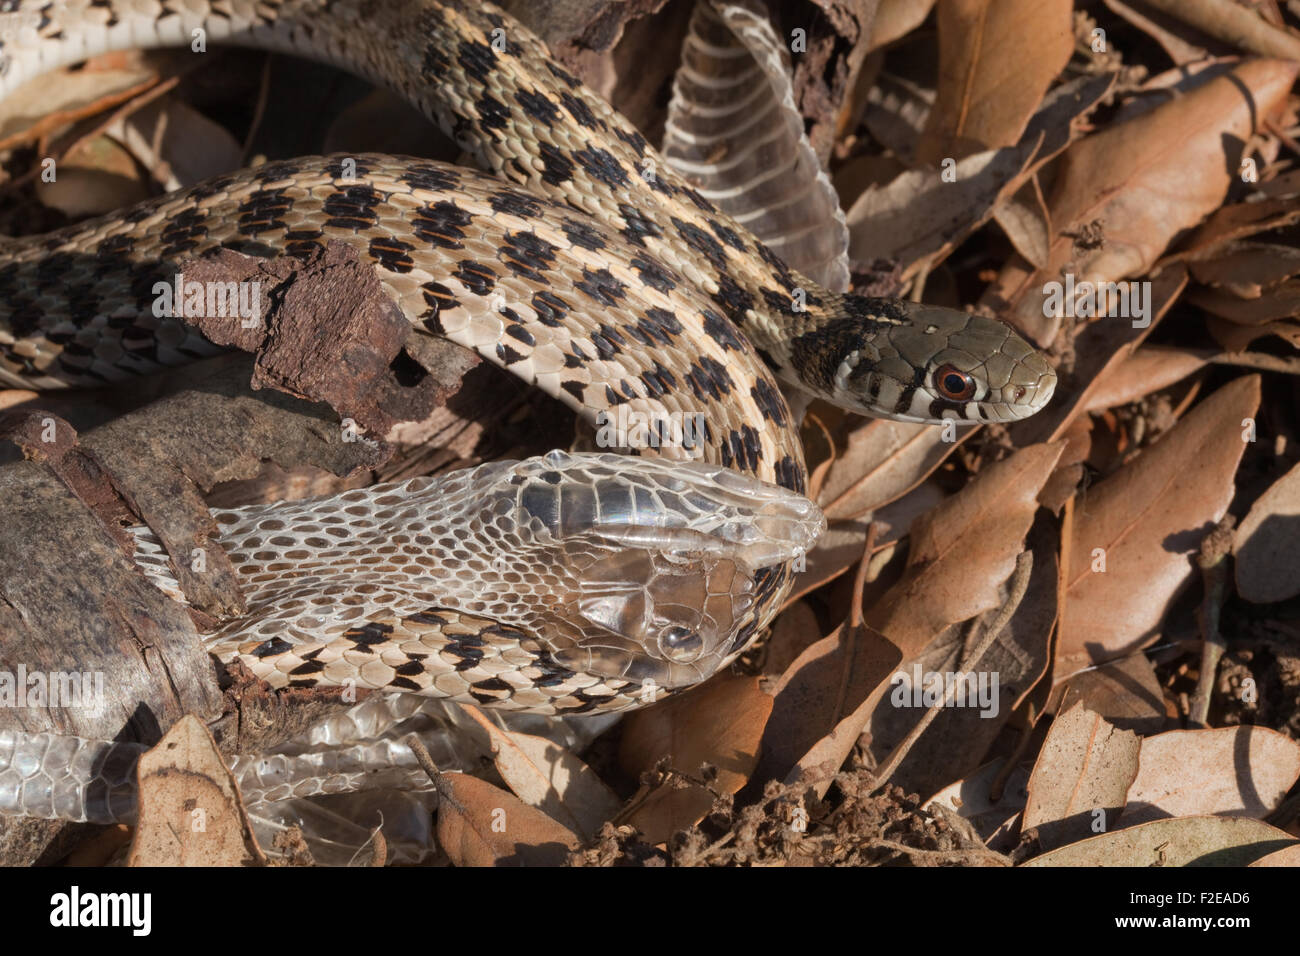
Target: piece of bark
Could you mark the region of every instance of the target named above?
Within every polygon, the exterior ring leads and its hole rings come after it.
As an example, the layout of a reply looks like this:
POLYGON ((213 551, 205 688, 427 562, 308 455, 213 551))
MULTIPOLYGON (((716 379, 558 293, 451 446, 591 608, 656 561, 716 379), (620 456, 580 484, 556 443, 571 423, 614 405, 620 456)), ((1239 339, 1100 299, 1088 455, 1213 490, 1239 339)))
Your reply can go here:
MULTIPOLYGON (((203 622, 239 613, 243 607, 234 573, 222 549, 209 541, 215 530, 199 489, 257 473, 265 459, 290 467, 308 462, 344 474, 385 461, 390 449, 340 429, 337 412, 351 411, 362 429, 382 432, 398 418, 418 418, 453 389, 457 370, 429 376, 412 360, 394 362, 411 330, 367 269, 341 245, 308 260, 252 260, 226 252, 187 265, 189 281, 240 281, 239 268, 281 281, 260 329, 226 328, 260 348, 253 380, 305 396, 329 398, 336 412, 269 391, 255 398, 247 393, 250 363, 244 356, 212 364, 184 390, 79 436, 66 422, 32 409, 10 418, 11 432, 28 460, 0 468, 0 671, 103 673, 109 700, 95 713, 71 708, 5 709, 0 724, 17 729, 153 742, 185 712, 212 723, 226 711, 239 712, 240 700, 222 700, 212 664, 188 610, 156 589, 134 566, 123 525, 146 522, 165 544, 180 584, 203 622)), ((25 865, 67 843, 62 824, 4 819, 0 824, 0 863, 25 865)), ((235 729, 265 730, 274 708, 262 705, 250 721, 234 718, 235 729)), ((322 707, 341 706, 336 694, 322 693, 322 707)), ((420 352, 429 363, 437 347, 420 352)))
MULTIPOLYGON (((153 739, 186 711, 215 718, 223 708, 209 658, 185 609, 165 596, 141 575, 110 531, 45 462, 24 461, 0 469, 0 501, 4 501, 0 558, 0 671, 91 676, 92 687, 103 687, 102 707, 35 706, 3 708, 0 719, 7 728, 73 734, 94 738, 153 739)), ((44 852, 62 825, 0 818, 0 864, 28 865, 44 852)))
POLYGON ((186 316, 187 320, 217 345, 231 345, 257 355, 252 388, 274 387, 297 397, 325 402, 369 433, 385 434, 395 422, 422 420, 446 398, 446 387, 401 350, 412 330, 410 321, 384 291, 373 267, 363 262, 352 247, 333 240, 300 259, 288 255, 266 260, 225 249, 181 264, 186 286, 193 282, 209 286, 248 283, 258 301, 252 316, 186 316))

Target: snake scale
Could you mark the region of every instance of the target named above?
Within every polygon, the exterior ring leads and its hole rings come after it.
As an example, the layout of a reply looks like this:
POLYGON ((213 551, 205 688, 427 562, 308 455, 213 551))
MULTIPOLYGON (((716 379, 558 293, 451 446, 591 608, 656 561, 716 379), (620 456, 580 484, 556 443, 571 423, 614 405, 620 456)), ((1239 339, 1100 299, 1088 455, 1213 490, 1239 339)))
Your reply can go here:
MULTIPOLYGON (((471 154, 487 173, 427 160, 371 155, 272 161, 55 232, 0 243, 0 383, 31 389, 117 382, 212 353, 215 347, 175 318, 151 314, 152 289, 173 279, 179 261, 223 247, 258 255, 300 254, 334 239, 349 244, 368 262, 417 330, 461 344, 558 398, 588 421, 619 404, 654 414, 703 414, 702 463, 559 455, 293 505, 263 506, 218 515, 222 538, 249 590, 249 615, 220 628, 211 645, 222 658, 239 657, 276 686, 341 682, 559 713, 624 708, 645 701, 640 685, 688 686, 736 654, 774 615, 790 585, 790 559, 810 547, 824 520, 801 496, 806 476, 795 424, 775 379, 863 414, 909 421, 1011 421, 1031 415, 1049 401, 1056 378, 1048 362, 1008 326, 994 319, 902 301, 832 293, 795 272, 680 177, 627 121, 555 61, 539 38, 491 4, 401 0, 0 0, 11 27, 2 37, 0 94, 51 69, 111 50, 190 44, 192 37, 288 52, 334 64, 399 92, 471 154)), ((138 563, 160 586, 174 590, 166 557, 147 529, 136 529, 138 563)))

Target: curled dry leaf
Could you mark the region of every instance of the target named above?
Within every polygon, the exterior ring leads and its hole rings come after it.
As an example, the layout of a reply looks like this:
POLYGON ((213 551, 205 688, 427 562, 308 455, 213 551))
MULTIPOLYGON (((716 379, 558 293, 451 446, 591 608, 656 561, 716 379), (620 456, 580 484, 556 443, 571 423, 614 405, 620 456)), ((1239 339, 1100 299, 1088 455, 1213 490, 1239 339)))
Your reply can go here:
POLYGON ((1029 446, 990 466, 962 490, 922 516, 912 525, 907 569, 903 577, 866 616, 866 623, 896 644, 908 658, 917 655, 943 628, 969 619, 999 604, 999 586, 1010 576, 1037 507, 1037 494, 1053 470, 1065 444, 1029 446))
POLYGON ((1055 231, 1048 266, 1008 283, 1008 275, 999 281, 998 296, 1014 305, 1016 314, 1030 329, 1042 324, 1044 285, 1069 271, 1079 283, 1116 281, 1147 272, 1175 236, 1198 223, 1221 205, 1234 178, 1244 144, 1265 118, 1277 113, 1284 104, 1300 64, 1271 60, 1252 60, 1157 108, 1075 143, 1065 153, 1049 205, 1055 231), (1098 223, 1106 240, 1081 249, 1077 240, 1098 223))
POLYGON ((266 863, 256 842, 233 778, 204 723, 191 715, 186 715, 150 750, 141 755, 136 769, 139 786, 139 816, 129 858, 130 866, 240 866, 266 863))
POLYGON ((938 4, 939 74, 936 100, 917 148, 919 162, 934 165, 946 157, 960 159, 977 152, 1016 144, 1050 84, 1069 60, 1073 49, 1072 0, 943 0, 938 4))
POLYGON ((1300 464, 1280 478, 1258 498, 1237 530, 1234 545, 1235 564, 1234 569, 1237 592, 1247 600, 1259 603, 1282 601, 1300 594, 1300 464))
POLYGON ((1300 193, 1300 171, 1290 171, 1271 180, 1257 184, 1255 192, 1242 201, 1226 205, 1216 211, 1181 244, 1179 251, 1171 254, 1162 261, 1183 260, 1190 261, 1213 254, 1228 243, 1292 224, 1300 219, 1300 205, 1295 201, 1300 193))
MULTIPOLYGON (((712 787, 722 793, 736 793, 748 781, 758 761, 759 746, 774 700, 760 689, 757 677, 721 674, 698 689, 666 701, 660 706, 631 713, 624 723, 619 750, 619 764, 633 777, 652 770, 660 760, 667 757, 673 769, 695 778, 706 763, 718 771, 712 787)), ((715 798, 708 790, 698 786, 677 789, 670 783, 651 789, 645 788, 631 801, 632 812, 621 820, 637 828, 649 844, 666 842, 673 833, 699 822, 709 812, 715 798)))
POLYGON ((159 79, 158 63, 135 55, 111 55, 91 60, 81 69, 67 69, 25 83, 4 97, 0 112, 0 149, 9 149, 20 144, 34 143, 68 124, 108 109, 149 90, 159 79))
POLYGON ((1100 829, 1109 829, 1125 803, 1125 796, 1137 775, 1141 740, 1135 733, 1119 730, 1099 715, 1078 704, 1053 721, 1036 762, 1028 786, 1028 795, 1022 819, 1022 830, 1037 829, 1040 843, 1047 850, 1086 838, 1100 829))
POLYGON ((1122 469, 1081 494, 1075 510, 1073 541, 1068 543, 1067 588, 1058 641, 1055 682, 1089 665, 1120 657, 1143 646, 1157 636, 1169 604, 1193 576, 1192 558, 1206 530, 1223 516, 1234 494, 1233 478, 1249 437, 1242 422, 1253 418, 1259 403, 1260 377, 1247 376, 1230 383, 1196 406, 1179 424, 1122 469))
POLYGON ((1196 866, 1245 866, 1272 853, 1298 845, 1294 837, 1284 831, 1249 818, 1203 817, 1187 817, 1153 822, 1100 835, 1051 851, 1026 862, 1023 866, 1034 867, 1160 866, 1167 867, 1196 866))
POLYGON ((581 842, 575 834, 540 810, 523 803, 515 796, 474 777, 463 774, 444 774, 440 777, 437 828, 437 843, 457 866, 509 866, 522 865, 553 866, 561 864, 581 842))
POLYGON ((583 761, 570 751, 543 737, 505 730, 482 714, 477 707, 465 706, 465 710, 481 725, 488 734, 496 768, 504 781, 524 802, 541 810, 553 819, 587 839, 591 839, 605 822, 613 817, 620 805, 620 800, 583 761))
POLYGON ((1225 290, 1213 289, 1195 289, 1188 294, 1188 301, 1211 314, 1234 324, 1256 327, 1300 314, 1300 282, 1292 281, 1281 284, 1256 298, 1241 298, 1225 290))
POLYGON ((1243 726, 1227 728, 1169 731, 1141 741, 1140 771, 1128 791, 1126 807, 1118 825, 1125 827, 1161 818, 1212 815, 1261 818, 1276 808, 1300 776, 1300 744, 1275 731, 1260 727, 1243 726))
POLYGON ((1222 288, 1240 298, 1257 298, 1264 290, 1300 273, 1300 249, 1268 243, 1243 241, 1230 243, 1212 257, 1192 261, 1188 263, 1192 276, 1203 285, 1222 288))
POLYGON ((842 766, 889 687, 888 678, 902 658, 897 648, 881 635, 865 627, 845 622, 835 633, 813 645, 789 668, 777 691, 777 708, 764 739, 763 762, 759 779, 784 773, 785 783, 793 785, 807 774, 815 780, 814 789, 820 798, 827 791, 832 773, 842 766))

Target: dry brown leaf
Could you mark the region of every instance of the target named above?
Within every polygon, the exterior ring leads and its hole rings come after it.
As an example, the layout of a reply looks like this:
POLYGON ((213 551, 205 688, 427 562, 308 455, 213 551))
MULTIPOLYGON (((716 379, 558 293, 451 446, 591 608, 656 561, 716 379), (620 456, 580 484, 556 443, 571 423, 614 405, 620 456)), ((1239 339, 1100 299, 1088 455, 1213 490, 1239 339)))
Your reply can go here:
POLYGON ((1249 865, 1253 867, 1300 867, 1300 843, 1269 854, 1256 860, 1249 865))
MULTIPOLYGON (((820 689, 840 692, 816 695, 820 705, 818 716, 842 712, 849 703, 860 701, 852 712, 841 718, 795 762, 784 777, 785 783, 793 785, 806 776, 815 780, 814 789, 820 799, 831 783, 830 775, 841 766, 859 740, 863 730, 889 686, 883 678, 870 686, 884 662, 895 660, 896 648, 868 629, 846 624, 842 630, 844 644, 833 649, 828 657, 817 658, 814 666, 794 672, 798 676, 782 688, 790 692, 786 699, 792 703, 811 688, 805 682, 816 670, 831 676, 839 669, 844 679, 837 687, 824 685, 820 689), (847 670, 842 667, 846 659, 853 661, 847 670)), ((781 755, 774 753, 774 765, 781 755)), ((807 722, 804 729, 811 729, 812 723, 807 722)))
POLYGON ((980 836, 986 843, 1001 829, 1025 808, 1031 769, 1018 765, 1007 778, 997 799, 993 800, 992 787, 1002 776, 1004 768, 1002 761, 993 761, 979 768, 964 778, 949 785, 926 801, 926 805, 938 804, 946 807, 970 822, 980 836))
POLYGON ((1052 475, 1041 491, 1038 500, 1042 507, 1059 516, 1067 502, 1072 499, 1077 489, 1085 479, 1084 463, 1089 460, 1092 448, 1093 423, 1089 416, 1081 416, 1074 419, 1059 438, 1067 445, 1052 475))
POLYGON ((158 64, 136 53, 111 55, 90 60, 81 69, 67 69, 26 82, 5 97, 0 113, 0 149, 7 149, 48 136, 65 125, 126 101, 152 87, 160 77, 158 64))
POLYGON ((1019 704, 1047 672, 1050 662, 1049 643, 1058 610, 1059 574, 1057 564, 1059 533, 1056 520, 1044 517, 1027 534, 1026 546, 1033 556, 1033 568, 1020 603, 1002 631, 978 658, 969 657, 968 649, 979 642, 1003 611, 1011 582, 999 587, 997 606, 979 617, 977 627, 961 624, 946 629, 918 655, 904 662, 891 678, 889 694, 874 711, 870 724, 871 752, 881 764, 930 712, 924 690, 940 686, 936 676, 961 673, 973 676, 976 685, 966 690, 965 700, 944 706, 897 764, 889 780, 909 792, 930 793, 953 779, 974 771, 1019 704))
POLYGON ((1240 298, 1256 298, 1266 289, 1300 273, 1300 249, 1269 243, 1244 241, 1229 243, 1212 257, 1190 261, 1188 267, 1193 277, 1203 285, 1221 287, 1240 298))
POLYGON ((124 146, 136 160, 149 170, 166 190, 181 189, 239 167, 242 163, 242 147, 226 128, 210 119, 180 99, 170 95, 152 101, 109 126, 106 132, 124 146))
POLYGON ((879 635, 847 622, 808 648, 792 663, 774 689, 775 705, 762 740, 761 762, 755 773, 755 780, 786 779, 795 769, 829 763, 837 768, 852 747, 881 694, 887 689, 886 679, 902 659, 897 648, 879 635))
POLYGON ((228 866, 265 865, 265 859, 254 838, 233 776, 223 761, 206 726, 194 716, 186 715, 169 730, 159 743, 141 756, 137 768, 139 807, 138 823, 128 859, 129 866, 228 866))
POLYGON ((948 181, 931 170, 921 169, 905 172, 886 186, 871 189, 857 197, 845 216, 850 232, 849 258, 852 263, 869 263, 877 259, 899 261, 903 278, 910 278, 922 265, 936 261, 991 217, 995 208, 1019 188, 1041 143, 1041 138, 1008 147, 976 153, 957 162, 948 181))
POLYGON ((1030 177, 1015 193, 1002 201, 994 212, 994 219, 1010 240, 1018 253, 1034 267, 1040 269, 1046 267, 1050 251, 1050 217, 1038 178, 1030 177))
POLYGON ((43 205, 56 209, 71 217, 81 217, 103 214, 148 198, 150 190, 133 158, 125 148, 107 136, 98 136, 70 152, 57 166, 57 177, 51 182, 41 181, 37 186, 37 195, 43 205))
POLYGON ((1174 62, 1179 65, 1194 63, 1204 59, 1209 55, 1205 49, 1187 41, 1165 25, 1168 18, 1157 14, 1153 18, 1118 0, 1104 0, 1107 7, 1156 40, 1174 62))
POLYGON ((917 28, 926 19, 936 0, 880 0, 873 25, 870 48, 875 49, 891 43, 917 28))
POLYGON ((1233 496, 1235 472, 1246 447, 1243 421, 1254 417, 1260 398, 1260 376, 1245 376, 1228 384, 1195 407, 1182 421, 1125 467, 1082 493, 1076 508, 1073 541, 1068 543, 1067 586, 1057 650, 1055 683, 1087 666, 1123 656, 1144 646, 1158 635, 1167 607, 1193 575, 1191 559, 1206 530, 1223 516, 1233 496))
POLYGON ((568 750, 542 737, 505 730, 486 718, 477 707, 464 705, 463 709, 488 733, 496 767, 504 782, 527 804, 538 808, 555 820, 586 839, 591 839, 605 822, 616 814, 621 804, 619 799, 580 758, 568 750))
POLYGON ((1037 829, 1040 845, 1052 849, 1109 829, 1125 804, 1125 796, 1138 773, 1140 738, 1131 732, 1119 730, 1104 719, 1081 705, 1076 705, 1053 720, 1029 781, 1027 801, 1022 818, 1022 830, 1037 829))
POLYGON ((1205 367, 1208 359, 1203 351, 1161 346, 1145 346, 1130 353, 1120 361, 1109 366, 1089 390, 1085 408, 1089 412, 1097 412, 1135 401, 1149 394, 1162 390, 1205 367))
POLYGON ((1272 336, 1277 336, 1296 348, 1300 348, 1300 322, 1285 320, 1266 322, 1255 325, 1245 325, 1212 316, 1206 323, 1206 327, 1217 343, 1230 352, 1243 352, 1255 341, 1272 336))
POLYGON ((1065 710, 1077 703, 1100 715, 1116 727, 1146 736, 1160 733, 1168 722, 1162 689, 1151 662, 1142 652, 1080 672, 1069 679, 1062 687, 1061 710, 1065 710))
POLYGON ((963 429, 955 434, 955 440, 945 440, 944 429, 926 425, 877 419, 868 421, 849 435, 846 448, 831 466, 819 491, 817 500, 829 522, 858 518, 902 496, 922 481, 960 444, 974 433, 975 429, 963 429))
POLYGON ((1300 315, 1300 281, 1293 280, 1284 282, 1254 298, 1241 298, 1225 290, 1201 288, 1191 290, 1187 297, 1188 302, 1218 317, 1239 325, 1256 326, 1300 315))
POLYGON ((861 558, 868 534, 869 520, 842 521, 831 524, 818 540, 817 544, 805 557, 805 569, 797 573, 795 583, 788 601, 792 601, 819 588, 843 574, 861 558))
POLYGON ((1259 13, 1231 0, 1145 0, 1152 6, 1195 27, 1202 32, 1232 44, 1243 50, 1261 55, 1300 60, 1300 38, 1264 20, 1259 13))
POLYGON ((823 637, 816 615, 807 602, 800 599, 782 611, 773 624, 771 637, 766 645, 763 663, 764 675, 779 675, 785 672, 793 661, 809 646, 823 637))
POLYGON ((1300 64, 1271 60, 1251 60, 1162 106, 1075 143, 1065 153, 1049 204, 1055 232, 1048 267, 1015 279, 1000 278, 996 295, 1015 305, 1016 315, 1031 329, 1042 320, 1045 283, 1071 272, 1076 282, 1110 282, 1147 273, 1173 237, 1195 225, 1221 205, 1234 178, 1243 145, 1265 118, 1277 113, 1284 104, 1300 64), (1106 240, 1081 250, 1076 239, 1098 223, 1106 240))
POLYGON ((936 100, 917 148, 918 161, 932 165, 947 157, 960 159, 981 151, 1016 144, 1048 87, 1069 60, 1073 49, 1072 0, 940 0, 937 16, 940 70, 936 100))
POLYGON ((1036 497, 1066 445, 1058 443, 1025 448, 983 470, 967 487, 921 517, 912 525, 907 570, 902 578, 866 616, 866 623, 898 646, 908 659, 915 656, 946 627, 969 619, 999 604, 999 587, 1010 576, 1037 507, 1036 497))
MULTIPOLYGON (((758 677, 726 674, 718 676, 694 691, 666 700, 662 705, 630 714, 624 722, 619 748, 619 765, 633 777, 653 769, 662 758, 669 759, 674 770, 694 777, 706 763, 718 771, 712 787, 723 793, 736 793, 749 779, 758 761, 759 744, 775 701, 760 689, 758 677)), ((645 788, 630 802, 634 809, 619 821, 637 827, 646 843, 664 843, 677 831, 699 822, 710 810, 715 797, 698 785, 677 790, 670 784, 651 789, 645 788)))
POLYGON ((1141 769, 1128 791, 1127 806, 1118 825, 1126 827, 1162 818, 1213 815, 1261 818, 1276 808, 1300 776, 1300 744, 1268 728, 1243 726, 1227 728, 1169 731, 1141 741, 1141 769))
POLYGON ((529 806, 511 794, 467 774, 443 774, 440 781, 437 817, 437 842, 456 866, 559 866, 581 842, 575 834, 538 809, 529 806))
POLYGON ((1112 368, 1122 363, 1147 337, 1177 300, 1188 280, 1186 267, 1176 264, 1162 270, 1151 282, 1150 299, 1152 315, 1150 326, 1136 326, 1130 321, 1093 321, 1074 334, 1074 352, 1076 359, 1072 372, 1060 383, 1048 408, 1011 428, 1013 439, 1019 445, 1058 439, 1089 406, 1092 394, 1112 368))
POLYGON ((1216 211, 1180 245, 1180 249, 1161 261, 1185 260, 1189 261, 1215 254, 1230 243, 1292 224, 1300 219, 1300 205, 1295 201, 1300 191, 1300 170, 1282 174, 1270 181, 1259 183, 1255 194, 1243 201, 1226 205, 1216 211))
POLYGON ((1286 600, 1300 593, 1300 465, 1296 465, 1257 498, 1236 533, 1234 545, 1235 564, 1234 569, 1237 592, 1245 599, 1257 603, 1268 603, 1286 600))
POLYGON ((1245 866, 1269 854, 1297 845, 1297 841, 1284 831, 1249 818, 1187 817, 1153 822, 1104 834, 1048 852, 1022 864, 1028 867, 1088 867, 1111 866, 1149 867, 1216 866, 1245 866))

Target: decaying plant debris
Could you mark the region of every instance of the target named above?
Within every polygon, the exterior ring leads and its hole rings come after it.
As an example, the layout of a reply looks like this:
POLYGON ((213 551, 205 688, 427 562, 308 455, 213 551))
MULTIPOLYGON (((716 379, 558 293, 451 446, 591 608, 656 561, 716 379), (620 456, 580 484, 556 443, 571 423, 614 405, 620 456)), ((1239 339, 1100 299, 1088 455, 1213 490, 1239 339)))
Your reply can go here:
MULTIPOLYGON (((789 99, 840 197, 853 287, 1003 316, 1052 354, 1062 380, 1051 406, 1027 422, 966 431, 860 419, 815 402, 802 428, 814 496, 831 523, 771 633, 729 675, 624 719, 579 756, 483 721, 490 748, 479 779, 434 773, 443 857, 459 864, 997 866, 1216 862, 1295 866, 1300 829, 1300 356, 1300 13, 1281 0, 774 0, 764 7, 777 38, 791 38, 789 99), (1088 282, 1138 294, 1089 310, 1043 308, 1053 286, 1088 282), (998 676, 961 702, 951 674, 998 676), (519 823, 506 839, 490 823, 501 806, 519 823)), ((256 273, 269 288, 270 325, 222 343, 246 351, 120 394, 42 396, 0 391, 0 432, 14 449, 0 469, 0 660, 67 660, 109 673, 117 710, 97 719, 5 709, 14 727, 157 742, 171 728, 182 754, 153 753, 142 803, 185 799, 170 768, 192 768, 230 807, 223 852, 206 862, 311 862, 293 838, 259 849, 215 757, 272 745, 345 704, 329 691, 267 692, 246 674, 218 672, 199 648, 199 629, 243 606, 234 574, 211 541, 207 505, 322 491, 570 445, 572 420, 458 349, 413 336, 366 270, 335 248, 308 262, 221 255, 188 264, 186 272, 231 281, 256 273), (175 562, 191 608, 168 601, 131 568, 122 527, 148 523, 176 556, 207 548, 207 574, 175 562), (43 595, 39 621, 9 614, 4 588, 43 595), (366 441, 345 441, 338 420, 350 418, 366 441)), ((395 99, 317 66, 222 50, 200 76, 174 56, 108 57, 44 85, 45 108, 8 104, 0 224, 8 234, 43 230, 260 157, 365 148, 457 158, 456 150, 395 99), (71 173, 49 188, 36 175, 45 155, 71 173), (198 158, 180 148, 185 131, 211 144, 198 158)), ((690 2, 529 4, 505 4, 656 143, 663 131, 690 2)), ((0 862, 102 861, 127 855, 127 833, 0 818, 0 862)), ((187 858, 144 816, 133 862, 187 858)), ((379 832, 357 863, 386 861, 379 832)))

